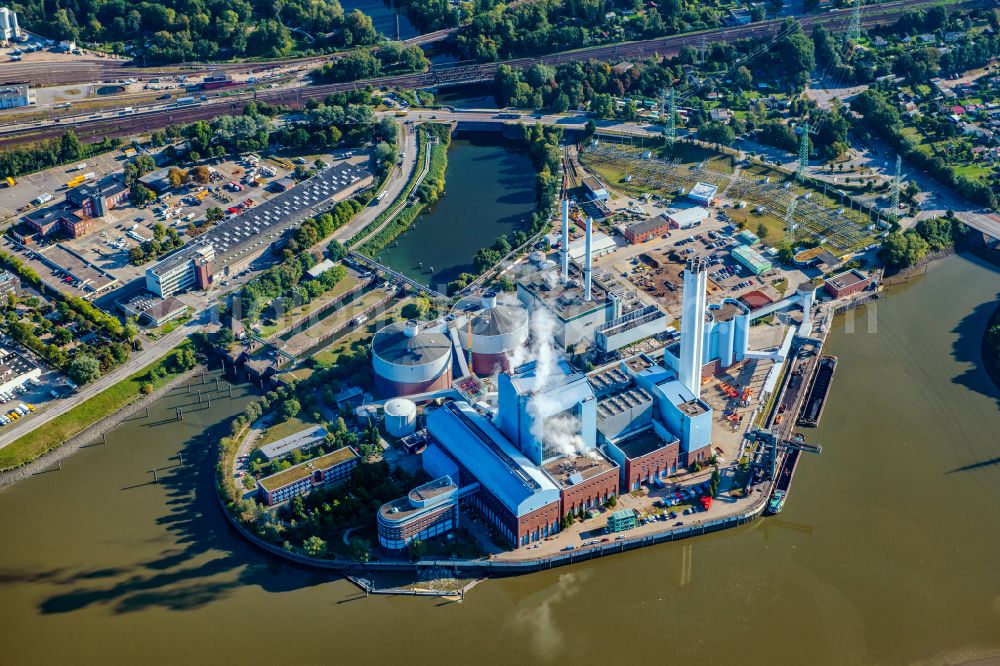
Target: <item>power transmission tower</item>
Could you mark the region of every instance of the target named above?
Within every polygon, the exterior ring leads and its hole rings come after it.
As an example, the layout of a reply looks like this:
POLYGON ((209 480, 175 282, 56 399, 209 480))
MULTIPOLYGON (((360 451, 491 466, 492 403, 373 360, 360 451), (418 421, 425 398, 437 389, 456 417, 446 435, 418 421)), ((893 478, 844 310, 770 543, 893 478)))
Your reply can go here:
POLYGON ((857 44, 861 38, 861 14, 862 0, 855 0, 854 7, 853 5, 847 36, 848 40, 857 44))
POLYGON ((810 134, 809 121, 805 120, 799 130, 800 135, 799 150, 799 162, 796 174, 798 180, 803 180, 807 172, 809 164, 809 138, 810 134))
POLYGON ((901 157, 897 156, 895 172, 891 187, 891 214, 893 219, 897 219, 898 217, 900 192, 902 183, 901 162, 901 157))
POLYGON ((799 201, 798 196, 793 196, 788 206, 785 218, 786 236, 786 240, 794 250, 797 246, 797 235, 796 230, 798 225, 794 222, 794 214, 799 201))
POLYGON ((664 137, 668 143, 672 143, 676 138, 676 100, 673 86, 666 89, 660 100, 660 112, 661 116, 664 120, 664 137))

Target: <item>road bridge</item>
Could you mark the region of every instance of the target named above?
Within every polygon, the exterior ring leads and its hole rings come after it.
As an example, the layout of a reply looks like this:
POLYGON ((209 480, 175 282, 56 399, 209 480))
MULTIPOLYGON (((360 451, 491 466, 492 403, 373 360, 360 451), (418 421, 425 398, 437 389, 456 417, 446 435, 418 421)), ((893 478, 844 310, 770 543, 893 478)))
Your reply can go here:
POLYGON ((383 274, 386 280, 399 285, 405 286, 429 297, 434 298, 446 298, 446 296, 388 267, 381 264, 375 260, 358 252, 353 251, 348 254, 352 260, 370 270, 383 274))

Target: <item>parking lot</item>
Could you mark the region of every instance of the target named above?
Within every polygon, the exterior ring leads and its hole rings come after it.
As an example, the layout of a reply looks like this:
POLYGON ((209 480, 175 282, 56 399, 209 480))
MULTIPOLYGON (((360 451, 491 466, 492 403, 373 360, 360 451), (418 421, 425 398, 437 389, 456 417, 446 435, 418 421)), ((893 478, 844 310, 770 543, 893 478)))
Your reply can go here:
MULTIPOLYGON (((739 230, 729 217, 726 208, 711 208, 708 220, 687 229, 675 229, 642 243, 626 245, 607 255, 595 259, 595 265, 631 282, 645 301, 655 303, 674 315, 679 315, 684 268, 687 258, 702 257, 709 264, 708 287, 709 299, 736 298, 749 291, 760 290, 776 301, 808 277, 803 271, 774 268, 758 276, 736 260, 730 253, 741 244, 733 237, 739 230)), ((619 210, 629 216, 630 222, 662 213, 665 207, 654 202, 646 203, 630 200, 621 202, 619 210)), ((614 234, 620 245, 626 243, 620 235, 614 234)), ((759 245, 754 248, 763 253, 763 248, 759 245)))
POLYGON ((53 194, 54 201, 63 199, 67 190, 66 184, 76 176, 91 172, 96 175, 95 180, 112 173, 119 172, 123 169, 126 159, 121 151, 113 151, 97 156, 83 159, 74 164, 55 167, 16 178, 15 187, 0 186, 0 221, 16 218, 23 214, 25 205, 45 193, 53 194), (81 170, 76 169, 77 165, 85 161, 88 166, 81 170))

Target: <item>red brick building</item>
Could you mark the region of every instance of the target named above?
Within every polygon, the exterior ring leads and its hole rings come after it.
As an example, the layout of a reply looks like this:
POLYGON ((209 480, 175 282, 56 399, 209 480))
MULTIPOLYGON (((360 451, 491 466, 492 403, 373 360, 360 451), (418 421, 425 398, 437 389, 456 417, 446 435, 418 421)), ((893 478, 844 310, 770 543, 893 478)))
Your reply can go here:
POLYGON ((638 489, 642 483, 653 483, 655 479, 662 479, 684 465, 687 461, 680 460, 680 444, 677 439, 667 442, 652 429, 648 429, 613 443, 609 442, 605 447, 609 457, 618 462, 621 472, 620 483, 625 492, 631 492, 638 489))
POLYGON ((602 506, 609 498, 619 495, 619 473, 617 465, 596 450, 590 454, 563 457, 546 464, 543 469, 560 489, 560 511, 563 516, 569 513, 575 514, 583 510, 602 506))
POLYGON ((625 228, 624 235, 630 244, 639 244, 666 233, 671 229, 670 222, 665 216, 661 215, 650 219, 636 223, 625 228))
POLYGON ((870 285, 870 278, 857 270, 852 269, 829 278, 824 285, 825 291, 835 298, 842 298, 864 290, 870 285))

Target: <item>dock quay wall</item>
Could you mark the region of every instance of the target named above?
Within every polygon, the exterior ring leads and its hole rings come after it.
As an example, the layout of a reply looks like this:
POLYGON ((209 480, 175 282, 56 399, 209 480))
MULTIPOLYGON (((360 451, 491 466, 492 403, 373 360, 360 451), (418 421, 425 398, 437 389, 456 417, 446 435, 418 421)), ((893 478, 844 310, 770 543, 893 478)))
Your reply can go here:
POLYGON ((770 483, 762 488, 757 501, 748 509, 732 516, 698 523, 652 535, 632 538, 563 553, 549 557, 523 561, 465 560, 377 561, 365 562, 314 558, 285 549, 262 539, 248 530, 233 517, 225 506, 221 496, 217 496, 221 510, 230 524, 238 533, 263 551, 296 564, 339 572, 349 577, 362 576, 367 573, 449 571, 456 577, 505 577, 533 573, 626 552, 646 547, 721 531, 749 523, 761 516, 770 493, 770 483))

